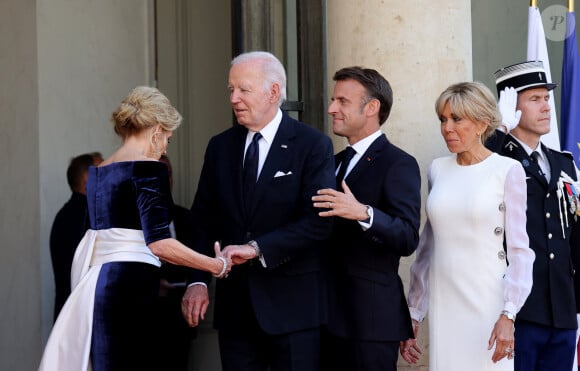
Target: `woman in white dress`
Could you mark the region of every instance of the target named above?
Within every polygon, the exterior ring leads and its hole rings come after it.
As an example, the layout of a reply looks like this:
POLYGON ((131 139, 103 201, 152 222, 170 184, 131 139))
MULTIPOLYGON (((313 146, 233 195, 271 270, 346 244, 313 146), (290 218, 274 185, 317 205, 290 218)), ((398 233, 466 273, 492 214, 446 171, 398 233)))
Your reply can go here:
MULTIPOLYGON (((515 316, 524 303, 532 288, 532 267, 535 256, 530 248, 526 228, 526 182, 524 170, 517 161, 491 152, 483 144, 488 137, 494 133, 501 120, 493 94, 482 84, 475 81, 450 85, 436 101, 436 111, 441 122, 441 133, 452 156, 434 159, 428 173, 429 191, 426 205, 427 221, 422 232, 415 262, 411 268, 411 280, 408 301, 416 335, 419 325, 429 309, 429 371, 500 370, 513 370, 515 316)), ((410 364, 417 361, 421 350, 414 338, 401 343, 401 354, 410 364)))

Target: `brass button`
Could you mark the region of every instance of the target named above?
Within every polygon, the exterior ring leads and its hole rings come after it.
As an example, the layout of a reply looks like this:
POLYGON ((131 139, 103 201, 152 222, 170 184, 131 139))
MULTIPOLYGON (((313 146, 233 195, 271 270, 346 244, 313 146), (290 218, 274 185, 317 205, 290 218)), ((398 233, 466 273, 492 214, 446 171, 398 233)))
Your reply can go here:
POLYGON ((549 233, 548 235, 548 239, 552 239, 552 233, 549 233))
POLYGON ((503 251, 499 251, 498 253, 498 257, 500 260, 504 260, 506 258, 506 254, 505 251, 501 250, 503 251))
POLYGON ((497 235, 499 235, 503 233, 503 228, 499 227, 496 227, 494 230, 494 234, 497 235))
POLYGON ((548 211, 546 214, 546 218, 550 218, 551 215, 548 211))
POLYGON ((550 253, 549 256, 550 260, 553 260, 555 257, 554 253, 550 253))

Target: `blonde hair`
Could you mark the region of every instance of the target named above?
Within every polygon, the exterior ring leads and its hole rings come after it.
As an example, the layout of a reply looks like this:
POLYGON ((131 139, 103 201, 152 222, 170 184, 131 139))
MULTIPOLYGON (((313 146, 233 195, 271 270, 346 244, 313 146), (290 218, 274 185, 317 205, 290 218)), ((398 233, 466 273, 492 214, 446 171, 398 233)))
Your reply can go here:
POLYGON ((445 90, 441 94, 435 102, 435 109, 439 118, 442 114, 446 103, 449 103, 451 111, 459 117, 475 121, 487 123, 487 127, 482 136, 482 141, 485 142, 495 131, 501 123, 501 115, 498 109, 494 95, 482 82, 463 82, 451 85, 445 90))
POLYGON ((124 139, 131 135, 146 129, 159 125, 166 131, 173 131, 178 128, 182 121, 182 117, 178 111, 172 106, 168 98, 157 89, 152 87, 142 86, 138 86, 131 91, 122 101, 116 110, 112 113, 111 120, 114 126, 115 133, 124 139))

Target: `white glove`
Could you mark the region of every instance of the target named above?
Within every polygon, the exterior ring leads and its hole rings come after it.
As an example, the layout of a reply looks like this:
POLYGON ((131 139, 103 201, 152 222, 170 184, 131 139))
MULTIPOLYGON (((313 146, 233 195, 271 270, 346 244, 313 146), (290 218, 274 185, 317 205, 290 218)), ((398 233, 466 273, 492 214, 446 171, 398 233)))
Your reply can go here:
POLYGON ((517 126, 521 117, 522 113, 519 109, 516 112, 517 98, 517 93, 513 87, 506 87, 502 92, 501 90, 498 104, 498 108, 501 114, 502 118, 502 123, 506 128, 508 133, 517 126))

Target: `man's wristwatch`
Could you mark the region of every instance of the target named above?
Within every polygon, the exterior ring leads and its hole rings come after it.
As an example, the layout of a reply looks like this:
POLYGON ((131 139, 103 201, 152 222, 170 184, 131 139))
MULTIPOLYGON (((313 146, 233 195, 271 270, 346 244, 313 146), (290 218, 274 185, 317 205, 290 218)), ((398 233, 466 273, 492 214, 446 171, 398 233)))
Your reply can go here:
POLYGON ((512 313, 506 310, 504 310, 499 314, 502 315, 503 315, 508 319, 514 322, 515 322, 515 318, 516 318, 515 314, 512 313))
POLYGON ((369 224, 373 215, 373 210, 371 206, 367 205, 366 204, 366 208, 367 218, 363 220, 360 220, 360 222, 369 224))
POLYGON ((252 240, 247 243, 247 244, 251 246, 255 251, 256 255, 256 258, 259 258, 260 256, 260 249, 256 241, 254 240, 252 240))

